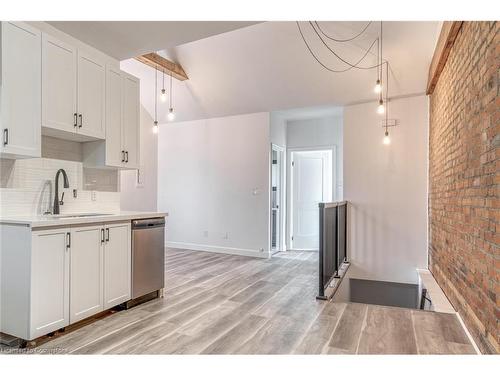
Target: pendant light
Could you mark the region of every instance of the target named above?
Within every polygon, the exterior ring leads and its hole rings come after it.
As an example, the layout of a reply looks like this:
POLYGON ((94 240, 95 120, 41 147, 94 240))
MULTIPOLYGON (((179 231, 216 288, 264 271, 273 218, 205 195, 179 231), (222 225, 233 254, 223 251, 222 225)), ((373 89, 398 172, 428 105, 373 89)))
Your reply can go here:
POLYGON ((386 78, 385 91, 386 95, 385 97, 386 101, 385 116, 385 132, 383 142, 384 145, 390 145, 391 141, 388 130, 389 125, 388 114, 389 110, 388 91, 388 87, 389 79, 388 81, 389 63, 387 62, 385 63, 386 71, 386 78))
POLYGON ((384 114, 385 111, 383 97, 382 99, 383 93, 382 86, 383 64, 382 66, 383 56, 383 43, 382 24, 382 20, 380 23, 380 34, 379 47, 380 45, 379 54, 379 58, 378 67, 377 69, 379 73, 375 88, 375 92, 379 92, 379 103, 377 109, 377 113, 380 114, 384 114))
POLYGON ((157 90, 158 86, 157 83, 157 79, 158 67, 156 67, 155 70, 155 77, 154 96, 154 116, 153 129, 153 133, 158 133, 158 129, 157 110, 158 100, 157 90))
POLYGON ((175 119, 175 115, 172 103, 172 71, 170 71, 170 101, 169 112, 167 116, 167 117, 169 121, 173 121, 175 119))
POLYGON ((377 78, 376 83, 374 88, 374 92, 378 94, 380 94, 382 90, 381 77, 380 70, 381 72, 380 65, 380 38, 378 38, 377 41, 377 78))
POLYGON ((162 102, 166 102, 167 100, 167 96, 165 88, 165 78, 164 69, 162 69, 162 87, 161 92, 160 99, 162 102))

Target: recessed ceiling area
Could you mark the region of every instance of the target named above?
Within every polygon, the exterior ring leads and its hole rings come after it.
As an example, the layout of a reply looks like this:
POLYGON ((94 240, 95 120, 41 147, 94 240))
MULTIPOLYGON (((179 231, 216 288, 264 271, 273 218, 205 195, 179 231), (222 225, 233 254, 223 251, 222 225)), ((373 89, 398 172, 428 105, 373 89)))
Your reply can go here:
POLYGON ((182 44, 252 25, 258 22, 206 21, 54 21, 48 23, 60 30, 119 60, 127 59, 147 53, 173 47, 182 44))
MULTIPOLYGON (((309 53, 299 33, 296 22, 265 22, 171 48, 165 53, 181 65, 190 79, 182 82, 174 80, 173 91, 173 104, 177 114, 176 121, 190 120, 258 112, 322 106, 339 106, 378 99, 373 90, 376 79, 376 70, 350 70, 344 73, 332 73, 321 67, 309 53)), ((439 30, 439 22, 384 22, 383 55, 390 63, 390 97, 425 93, 428 71, 439 30)), ((373 22, 361 37, 349 43, 330 43, 331 47, 344 58, 354 61, 360 58, 379 33, 380 22, 373 22)), ((141 78, 141 93, 142 103, 151 114, 154 109, 154 70, 136 61, 122 61, 122 68, 141 78)), ((331 67, 340 69, 347 67, 329 53, 316 37, 307 22, 302 22, 301 26, 305 37, 321 59, 331 67)), ((340 38, 348 38, 363 29, 367 22, 320 22, 323 31, 340 38)), ((169 105, 159 103, 158 118, 160 123, 165 123, 169 105)), ((375 50, 366 57, 366 65, 376 63, 375 50)), ((162 80, 161 74, 158 78, 158 85, 161 90, 162 80)))

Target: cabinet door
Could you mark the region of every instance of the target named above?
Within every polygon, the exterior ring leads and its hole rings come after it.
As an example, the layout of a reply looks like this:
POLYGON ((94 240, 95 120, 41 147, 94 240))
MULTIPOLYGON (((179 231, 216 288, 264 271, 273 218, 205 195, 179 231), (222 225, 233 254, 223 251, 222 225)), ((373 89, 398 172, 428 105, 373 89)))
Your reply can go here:
POLYGON ((89 226, 71 229, 71 248, 70 271, 70 324, 95 314, 103 310, 103 282, 103 235, 102 226, 89 226))
POLYGON ((74 47, 58 40, 50 35, 42 34, 42 126, 55 129, 74 132, 76 127, 76 123, 75 114, 77 113, 76 88, 77 83, 76 64, 76 59, 77 53, 74 47))
POLYGON ((32 233, 31 275, 31 297, 30 340, 69 325, 69 231, 64 229, 37 231, 32 233))
POLYGON ((78 103, 77 108, 78 116, 78 133, 96 138, 105 139, 105 64, 96 57, 79 49, 78 54, 78 80, 77 84, 78 90, 78 103))
POLYGON ((139 95, 139 79, 122 72, 123 80, 123 129, 122 135, 123 143, 123 147, 127 154, 125 165, 128 168, 139 168, 139 158, 140 116, 139 112, 140 108, 139 95))
POLYGON ((106 73, 106 156, 106 165, 119 167, 123 166, 122 141, 122 80, 120 70, 108 67, 106 73))
POLYGON ((131 295, 131 230, 130 223, 122 223, 105 226, 106 240, 104 248, 104 309, 108 309, 119 304, 129 300, 131 295))
POLYGON ((0 144, 0 152, 13 156, 40 157, 41 150, 40 146, 41 142, 41 32, 23 23, 11 22, 1 22, 1 45, 0 64, 1 100, 0 121, 3 138, 0 144))

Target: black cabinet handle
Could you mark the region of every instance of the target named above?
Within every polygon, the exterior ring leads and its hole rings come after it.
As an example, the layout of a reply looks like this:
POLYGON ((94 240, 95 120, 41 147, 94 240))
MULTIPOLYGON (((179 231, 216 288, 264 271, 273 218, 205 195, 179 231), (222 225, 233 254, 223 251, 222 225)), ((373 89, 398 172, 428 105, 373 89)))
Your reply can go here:
POLYGON ((109 242, 110 234, 109 228, 106 228, 106 242, 109 242))
POLYGON ((79 128, 81 128, 83 125, 83 116, 84 115, 80 114, 78 116, 80 120, 79 128))
POLYGON ((122 160, 120 161, 125 162, 125 151, 123 150, 121 151, 122 155, 122 160))
POLYGON ((76 113, 74 113, 74 127, 77 127, 78 123, 77 122, 78 114, 76 113))
POLYGON ((126 156, 126 162, 128 163, 129 160, 128 155, 128 151, 125 152, 126 156))
POLYGON ((101 229, 101 243, 104 243, 105 241, 104 233, 104 229, 101 229))
POLYGON ((4 146, 8 145, 9 141, 9 137, 8 128, 5 128, 3 131, 3 144, 4 146))
POLYGON ((71 246, 71 234, 72 233, 68 232, 66 234, 67 239, 67 243, 66 247, 68 250, 71 246))

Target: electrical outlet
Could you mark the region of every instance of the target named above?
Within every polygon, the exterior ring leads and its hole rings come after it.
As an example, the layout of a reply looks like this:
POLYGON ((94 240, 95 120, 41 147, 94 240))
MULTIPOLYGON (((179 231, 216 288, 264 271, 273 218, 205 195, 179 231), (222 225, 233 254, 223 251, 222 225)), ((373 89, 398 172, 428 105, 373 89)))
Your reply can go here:
POLYGON ((96 201, 97 199, 97 192, 95 191, 91 191, 91 201, 96 201))
POLYGON ((208 231, 204 231, 203 233, 204 237, 208 237, 208 231))

